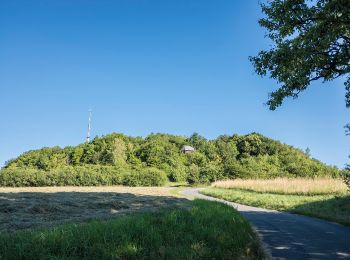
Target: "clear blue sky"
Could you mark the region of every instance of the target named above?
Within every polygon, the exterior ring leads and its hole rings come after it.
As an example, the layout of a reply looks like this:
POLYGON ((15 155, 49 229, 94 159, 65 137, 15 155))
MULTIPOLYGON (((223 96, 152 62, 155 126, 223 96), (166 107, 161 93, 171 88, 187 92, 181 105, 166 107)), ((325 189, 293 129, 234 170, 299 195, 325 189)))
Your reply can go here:
POLYGON ((0 165, 27 150, 56 145, 62 146, 73 145, 83 142, 86 135, 88 108, 93 108, 92 136, 118 132, 136 136, 144 136, 152 132, 161 132, 184 135, 197 132, 208 138, 214 138, 221 134, 244 134, 255 131, 303 149, 310 147, 312 156, 329 164, 342 167, 347 162, 350 148, 349 137, 345 136, 343 126, 350 121, 349 113, 344 104, 344 87, 341 81, 324 84, 316 83, 296 100, 288 100, 278 111, 269 111, 265 104, 268 94, 278 86, 275 81, 256 76, 247 58, 268 47, 269 43, 257 22, 262 15, 257 0, 244 1, 136 0, 103 1, 99 0, 79 1, 64 0, 56 1, 23 1, 9 0, 0 2, 0 88, 1 92, 0 109, 0 165))

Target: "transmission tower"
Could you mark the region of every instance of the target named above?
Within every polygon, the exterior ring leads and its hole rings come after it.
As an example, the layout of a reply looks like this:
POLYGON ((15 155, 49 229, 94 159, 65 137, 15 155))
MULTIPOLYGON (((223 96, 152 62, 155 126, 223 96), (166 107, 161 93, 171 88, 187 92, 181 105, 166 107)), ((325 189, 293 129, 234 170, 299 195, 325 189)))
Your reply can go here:
POLYGON ((88 129, 87 134, 86 143, 89 143, 90 141, 91 125, 92 110, 90 108, 89 110, 89 114, 88 125, 88 129))

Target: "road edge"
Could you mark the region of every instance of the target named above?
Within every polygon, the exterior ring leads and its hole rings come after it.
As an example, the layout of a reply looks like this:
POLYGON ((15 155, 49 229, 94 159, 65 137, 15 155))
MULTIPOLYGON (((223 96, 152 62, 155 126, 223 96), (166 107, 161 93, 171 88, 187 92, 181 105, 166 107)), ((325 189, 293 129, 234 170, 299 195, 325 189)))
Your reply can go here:
POLYGON ((200 199, 204 199, 208 200, 215 201, 225 204, 233 208, 238 211, 238 212, 243 218, 247 220, 247 221, 250 225, 257 239, 262 251, 264 255, 264 259, 270 260, 273 259, 272 256, 271 251, 268 247, 268 246, 263 240, 263 239, 262 235, 258 232, 256 227, 246 218, 234 207, 234 205, 228 201, 205 195, 200 192, 202 190, 206 188, 184 188, 186 189, 181 189, 178 193, 182 195, 182 196, 192 200, 196 198, 200 199), (192 194, 190 195, 185 193, 186 190, 191 190, 198 194, 192 194))

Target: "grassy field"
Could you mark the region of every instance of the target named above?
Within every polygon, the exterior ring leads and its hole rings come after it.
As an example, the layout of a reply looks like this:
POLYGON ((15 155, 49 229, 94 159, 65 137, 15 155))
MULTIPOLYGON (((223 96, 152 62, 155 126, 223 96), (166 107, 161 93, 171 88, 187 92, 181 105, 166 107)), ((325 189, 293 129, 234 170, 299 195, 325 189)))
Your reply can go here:
POLYGON ((242 218, 238 212, 229 206, 219 203, 200 200, 194 200, 191 208, 163 209, 156 213, 139 213, 106 221, 95 221, 83 224, 70 224, 44 230, 20 231, 13 234, 0 234, 0 259, 73 259, 77 258, 96 259, 212 259, 263 259, 263 254, 255 234, 246 220, 242 218))
POLYGON ((54 187, 10 188, 0 188, 0 232, 12 231, 17 230, 40 227, 51 227, 59 224, 72 223, 78 223, 93 219, 107 219, 122 215, 146 211, 151 211, 166 208, 189 207, 189 201, 185 199, 174 196, 173 191, 176 188, 164 187, 138 187, 105 186, 101 187, 54 187))
POLYGON ((326 179, 315 180, 305 179, 278 179, 276 180, 238 180, 214 183, 213 187, 203 190, 201 193, 226 200, 248 205, 265 208, 291 212, 320 218, 336 222, 350 226, 350 197, 346 192, 346 187, 340 183, 340 180, 326 179))

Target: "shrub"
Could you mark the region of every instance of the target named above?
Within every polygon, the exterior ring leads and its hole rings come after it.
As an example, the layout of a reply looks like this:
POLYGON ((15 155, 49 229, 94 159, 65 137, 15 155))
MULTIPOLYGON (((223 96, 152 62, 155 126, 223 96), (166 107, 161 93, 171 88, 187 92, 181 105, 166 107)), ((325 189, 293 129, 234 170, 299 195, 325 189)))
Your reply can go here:
POLYGON ((224 166, 224 172, 225 176, 231 179, 240 178, 249 178, 246 176, 250 176, 251 175, 249 171, 242 166, 238 161, 232 161, 234 162, 226 163, 224 166))
POLYGON ((164 185, 167 181, 168 180, 166 176, 165 172, 155 168, 145 168, 145 169, 133 171, 130 172, 125 175, 123 181, 123 185, 128 186, 160 186, 164 185))
POLYGON ((142 170, 133 170, 109 166, 81 166, 77 167, 65 167, 48 171, 33 169, 23 169, 19 168, 13 169, 5 169, 0 171, 0 186, 10 186, 14 187, 29 186, 88 186, 111 185, 144 186, 160 186, 165 184, 167 180, 166 174, 161 170, 150 168, 146 168, 142 170))
POLYGON ((189 166, 189 173, 187 179, 190 185, 191 184, 208 184, 212 182, 214 182, 218 180, 222 180, 224 177, 224 173, 222 168, 212 163, 208 163, 202 167, 198 167, 197 165, 193 164, 189 166))
POLYGON ((165 172, 155 168, 146 168, 140 172, 141 176, 141 186, 161 186, 165 184, 168 180, 165 172))
POLYGON ((130 172, 126 173, 123 179, 122 184, 122 185, 126 186, 130 186, 134 187, 137 186, 141 186, 140 176, 139 172, 130 172))
POLYGON ((169 179, 170 181, 177 182, 182 182, 186 181, 188 175, 187 172, 187 168, 183 166, 184 167, 179 167, 173 168, 170 170, 169 179))
POLYGON ((189 171, 188 175, 187 180, 189 184, 196 184, 200 183, 200 169, 197 165, 193 164, 189 166, 188 171, 189 171))
POLYGON ((342 173, 342 177, 344 181, 344 182, 347 186, 349 191, 350 191, 350 170, 344 170, 342 173))
POLYGON ((25 170, 17 169, 5 169, 0 171, 0 182, 1 186, 38 186, 37 184, 39 183, 43 185, 47 184, 46 183, 45 172, 40 170, 30 169, 25 170))
POLYGON ((223 179, 223 172, 221 168, 216 165, 212 164, 209 164, 205 166, 200 168, 199 173, 199 182, 205 184, 206 184, 219 180, 223 179))

